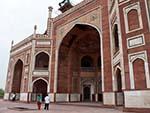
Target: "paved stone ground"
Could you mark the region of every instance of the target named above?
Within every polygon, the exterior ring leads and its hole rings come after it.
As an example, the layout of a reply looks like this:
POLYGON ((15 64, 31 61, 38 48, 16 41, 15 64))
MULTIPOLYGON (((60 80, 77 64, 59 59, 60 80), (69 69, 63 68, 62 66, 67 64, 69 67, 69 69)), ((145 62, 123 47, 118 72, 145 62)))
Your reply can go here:
POLYGON ((50 106, 50 110, 48 111, 43 110, 43 106, 42 105, 42 110, 38 111, 36 105, 37 104, 31 104, 15 102, 12 102, 0 100, 0 113, 49 113, 47 112, 52 113, 124 113, 126 112, 122 112, 121 109, 105 108, 98 107, 96 104, 92 106, 91 107, 89 103, 88 105, 88 103, 84 105, 80 103, 78 104, 73 104, 72 102, 71 106, 68 102, 68 104, 51 104, 50 106), (21 109, 18 109, 19 108, 21 109))

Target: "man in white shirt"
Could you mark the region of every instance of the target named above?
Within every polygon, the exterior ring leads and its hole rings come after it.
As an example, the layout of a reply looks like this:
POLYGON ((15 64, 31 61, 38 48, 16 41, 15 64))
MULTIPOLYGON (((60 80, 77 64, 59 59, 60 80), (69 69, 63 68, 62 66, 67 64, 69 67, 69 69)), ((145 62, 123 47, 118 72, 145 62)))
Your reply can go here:
POLYGON ((14 101, 15 101, 16 97, 16 95, 17 94, 13 93, 11 95, 11 100, 14 101))
POLYGON ((45 107, 44 108, 45 110, 49 110, 50 99, 48 95, 46 95, 45 99, 44 97, 45 103, 45 107))

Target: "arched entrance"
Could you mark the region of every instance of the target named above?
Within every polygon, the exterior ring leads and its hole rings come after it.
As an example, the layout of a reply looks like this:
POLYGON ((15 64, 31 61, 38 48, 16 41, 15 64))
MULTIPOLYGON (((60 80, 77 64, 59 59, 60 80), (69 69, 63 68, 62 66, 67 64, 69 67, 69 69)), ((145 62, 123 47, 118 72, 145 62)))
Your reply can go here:
POLYGON ((99 86, 96 86, 96 83, 94 78, 82 78, 81 83, 81 88, 82 92, 81 90, 82 96, 82 101, 86 102, 90 102, 95 101, 95 96, 96 98, 95 94, 96 88, 99 86))
MULTIPOLYGON (((99 80, 101 76, 101 68, 97 65, 99 61, 98 60, 99 57, 101 52, 100 49, 100 36, 98 31, 93 27, 88 25, 78 24, 74 26, 67 34, 62 41, 59 49, 58 58, 58 70, 57 87, 57 91, 58 93, 75 94, 80 94, 81 97, 85 96, 86 98, 90 97, 84 93, 83 95, 82 90, 83 92, 81 83, 83 79, 93 80, 95 85, 92 87, 94 87, 93 96, 94 101, 98 100, 98 96, 101 92, 102 95, 102 92, 99 87, 100 80, 99 80)), ((86 93, 89 90, 87 86, 85 89, 86 93)), ((70 97, 70 101, 72 100, 70 97)))
POLYGON ((19 59, 16 63, 14 69, 13 77, 12 86, 12 93, 16 93, 16 99, 19 99, 20 94, 21 90, 21 86, 22 74, 23 66, 23 62, 19 59))
POLYGON ((38 80, 33 83, 33 90, 32 97, 32 101, 36 101, 36 98, 38 94, 42 96, 42 100, 44 101, 44 99, 47 94, 47 86, 48 86, 46 81, 45 81, 41 79, 38 80))
POLYGON ((87 85, 83 86, 83 100, 86 101, 91 101, 91 85, 89 85, 85 86, 87 85))
POLYGON ((121 70, 118 68, 117 67, 116 74, 116 86, 117 90, 116 91, 116 105, 123 105, 124 104, 124 100, 122 88, 122 81, 121 70))

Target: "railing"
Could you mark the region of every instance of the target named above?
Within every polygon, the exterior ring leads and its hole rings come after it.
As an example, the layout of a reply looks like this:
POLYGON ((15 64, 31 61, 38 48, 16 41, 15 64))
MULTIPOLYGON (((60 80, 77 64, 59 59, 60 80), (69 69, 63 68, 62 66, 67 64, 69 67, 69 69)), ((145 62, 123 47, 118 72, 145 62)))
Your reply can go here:
POLYGON ((80 67, 80 70, 84 72, 92 72, 96 70, 96 68, 94 67, 80 67))

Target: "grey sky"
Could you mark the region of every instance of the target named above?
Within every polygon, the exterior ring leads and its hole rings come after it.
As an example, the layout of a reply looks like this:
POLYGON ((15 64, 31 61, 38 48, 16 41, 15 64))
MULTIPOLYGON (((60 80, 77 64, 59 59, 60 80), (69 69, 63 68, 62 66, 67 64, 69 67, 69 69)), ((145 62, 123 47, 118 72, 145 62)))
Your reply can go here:
MULTIPOLYGON (((62 1, 63 0, 0 0, 0 88, 4 88, 5 86, 5 81, 7 73, 7 69, 9 56, 10 46, 12 39, 16 43, 24 39, 33 33, 33 26, 36 25, 37 25, 37 31, 38 33, 42 33, 45 31, 47 22, 48 12, 48 6, 52 6, 54 8, 53 15, 54 16, 55 16, 61 13, 57 11, 58 7, 58 3, 62 1)), ((74 4, 76 4, 82 1, 83 0, 69 0, 74 4)))

